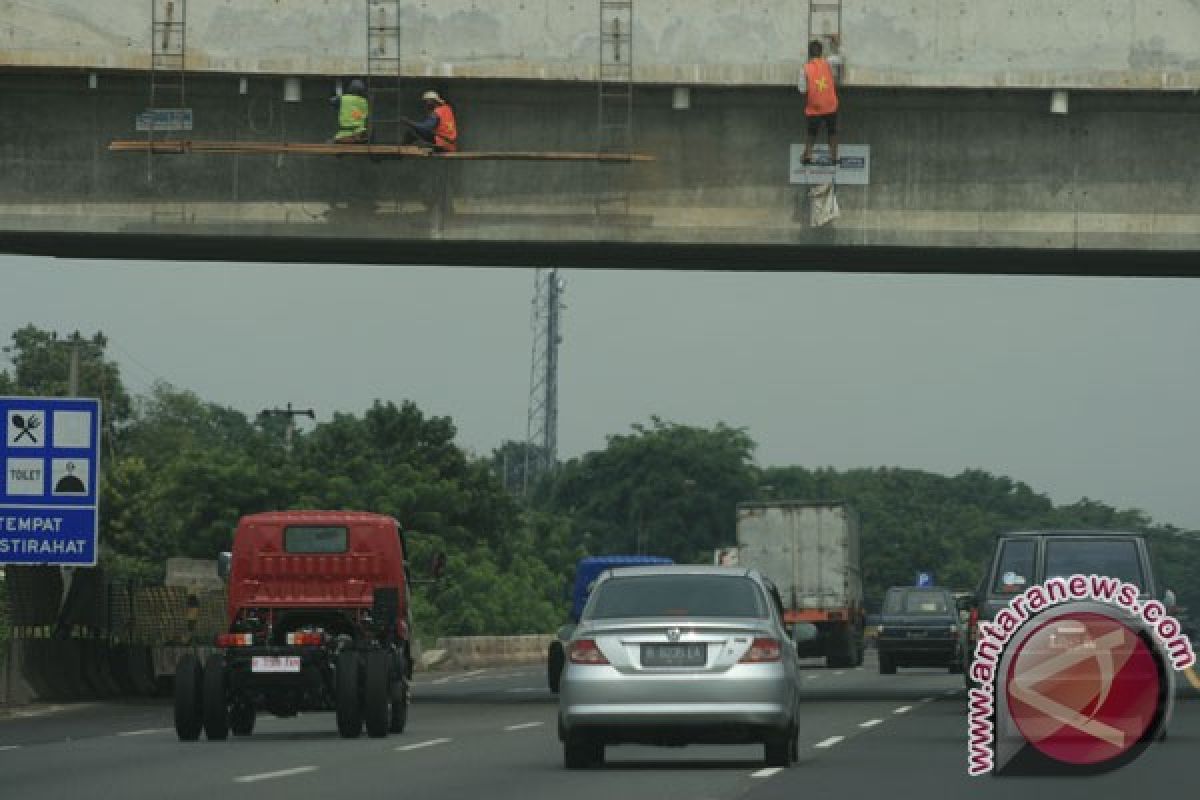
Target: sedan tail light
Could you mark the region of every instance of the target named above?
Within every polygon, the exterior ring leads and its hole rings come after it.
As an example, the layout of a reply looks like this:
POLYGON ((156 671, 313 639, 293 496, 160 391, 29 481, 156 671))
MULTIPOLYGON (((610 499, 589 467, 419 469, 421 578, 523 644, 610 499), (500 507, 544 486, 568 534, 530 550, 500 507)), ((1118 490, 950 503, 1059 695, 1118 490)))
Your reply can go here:
POLYGON ((740 659, 740 663, 760 663, 780 661, 782 657, 782 648, 778 639, 762 637, 755 638, 745 655, 740 659))
POLYGON ((591 665, 606 665, 610 662, 599 649, 594 640, 590 639, 581 639, 571 643, 568 657, 571 663, 591 665))

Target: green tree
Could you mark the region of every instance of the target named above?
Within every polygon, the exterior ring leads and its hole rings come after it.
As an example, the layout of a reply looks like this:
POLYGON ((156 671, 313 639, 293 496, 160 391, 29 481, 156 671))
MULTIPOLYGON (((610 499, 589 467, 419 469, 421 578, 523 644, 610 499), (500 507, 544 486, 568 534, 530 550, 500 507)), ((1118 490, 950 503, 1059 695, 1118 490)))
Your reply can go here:
POLYGON ((594 553, 647 552, 689 562, 709 560, 712 548, 734 541, 735 504, 754 495, 754 472, 750 463, 755 444, 745 431, 720 424, 710 429, 674 424, 654 416, 648 426, 634 425, 632 434, 609 436, 606 448, 569 461, 539 490, 536 500, 539 507, 572 516, 577 543, 594 553))

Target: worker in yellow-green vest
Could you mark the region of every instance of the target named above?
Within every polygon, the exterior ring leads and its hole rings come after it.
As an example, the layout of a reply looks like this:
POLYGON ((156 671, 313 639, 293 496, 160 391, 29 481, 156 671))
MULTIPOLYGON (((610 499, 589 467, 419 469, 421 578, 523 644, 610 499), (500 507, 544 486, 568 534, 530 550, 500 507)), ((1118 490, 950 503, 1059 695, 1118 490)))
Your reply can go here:
POLYGON ((330 101, 338 110, 338 130, 332 142, 339 144, 368 143, 368 132, 369 104, 366 98, 366 88, 360 79, 352 79, 346 92, 335 95, 330 101))

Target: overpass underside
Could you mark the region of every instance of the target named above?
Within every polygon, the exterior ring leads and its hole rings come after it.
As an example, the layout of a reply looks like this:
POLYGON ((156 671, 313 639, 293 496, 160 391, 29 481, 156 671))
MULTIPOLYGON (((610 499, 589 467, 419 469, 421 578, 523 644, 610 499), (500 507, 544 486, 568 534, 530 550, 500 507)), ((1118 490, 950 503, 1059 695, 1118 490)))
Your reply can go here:
MULTIPOLYGON (((634 95, 633 150, 656 157, 649 163, 398 160, 299 155, 159 154, 109 152, 110 141, 148 136, 135 130, 135 117, 147 104, 147 77, 137 73, 108 73, 90 90, 84 73, 36 71, 0 74, 5 110, 0 123, 0 250, 81 257, 633 267, 1031 272, 1101 274, 1195 274, 1200 271, 1200 158, 1196 153, 1200 100, 1195 93, 1071 92, 1069 114, 1051 114, 1048 91, 992 90, 846 89, 842 95, 841 143, 870 146, 868 182, 836 186, 842 216, 824 227, 810 225, 809 186, 791 182, 791 147, 804 142, 804 116, 799 93, 780 87, 693 88, 687 110, 673 110, 671 86, 637 86, 634 95)), ((577 83, 459 80, 435 83, 455 106, 465 149, 496 151, 582 151, 596 143, 596 86, 577 83)), ((305 79, 301 102, 284 103, 279 79, 251 78, 246 95, 239 94, 237 75, 189 76, 188 101, 195 122, 185 138, 271 142, 323 142, 332 135, 331 79, 305 79)), ((414 100, 428 83, 413 81, 414 100)))

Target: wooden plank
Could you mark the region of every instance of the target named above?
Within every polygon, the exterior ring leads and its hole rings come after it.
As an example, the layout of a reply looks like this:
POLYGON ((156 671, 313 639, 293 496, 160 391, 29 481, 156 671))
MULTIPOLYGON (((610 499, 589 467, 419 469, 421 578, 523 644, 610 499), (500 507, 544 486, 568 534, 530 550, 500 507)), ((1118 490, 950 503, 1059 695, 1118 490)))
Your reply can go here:
POLYGON ((655 156, 638 153, 568 152, 560 151, 463 151, 451 153, 436 153, 422 147, 384 144, 349 144, 199 140, 113 140, 108 149, 115 152, 151 152, 161 154, 188 154, 192 153, 253 155, 258 154, 341 155, 429 158, 452 160, 562 161, 588 161, 622 163, 655 161, 655 156))

